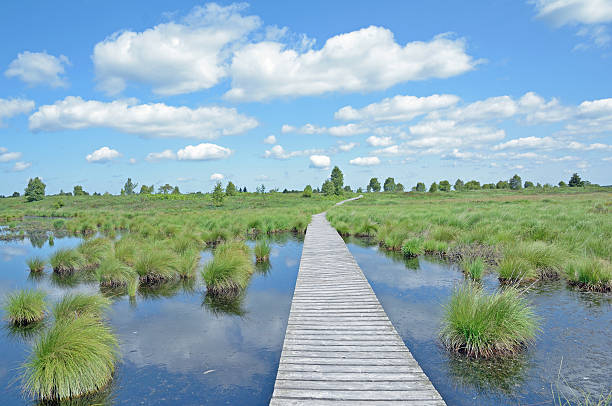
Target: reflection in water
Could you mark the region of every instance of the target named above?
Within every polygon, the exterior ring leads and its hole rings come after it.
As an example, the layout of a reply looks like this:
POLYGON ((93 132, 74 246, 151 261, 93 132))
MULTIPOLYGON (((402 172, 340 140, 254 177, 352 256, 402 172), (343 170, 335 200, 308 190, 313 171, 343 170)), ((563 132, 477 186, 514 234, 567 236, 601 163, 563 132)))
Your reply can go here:
POLYGON ((232 295, 233 294, 225 295, 214 295, 206 291, 201 305, 204 307, 214 315, 218 317, 225 315, 237 316, 242 317, 246 315, 246 311, 244 307, 245 292, 232 295))
POLYGON ((271 270, 272 269, 271 264, 269 261, 262 261, 260 262, 256 262, 255 265, 255 271, 259 274, 264 276, 268 274, 271 270))
POLYGON ((7 336, 12 338, 16 340, 25 340, 29 342, 38 337, 40 333, 44 331, 47 324, 46 319, 23 326, 19 326, 11 323, 7 323, 2 327, 6 332, 7 336))

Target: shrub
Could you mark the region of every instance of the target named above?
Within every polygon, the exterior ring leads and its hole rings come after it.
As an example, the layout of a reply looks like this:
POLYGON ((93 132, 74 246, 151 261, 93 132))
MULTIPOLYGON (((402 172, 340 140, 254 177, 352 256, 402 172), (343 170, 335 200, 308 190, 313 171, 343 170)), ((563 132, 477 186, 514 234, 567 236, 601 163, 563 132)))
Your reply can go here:
POLYGON ((46 310, 45 293, 41 291, 29 290, 21 290, 7 295, 3 308, 8 318, 13 324, 21 326, 42 320, 44 318, 46 310))
POLYGON ((71 273, 80 268, 84 265, 84 261, 82 257, 77 250, 73 249, 62 248, 57 250, 56 250, 54 254, 50 257, 49 262, 56 273, 61 275, 64 274, 71 273))
POLYGON ((74 319, 66 319, 58 320, 52 328, 43 334, 35 345, 31 354, 24 366, 25 371, 22 378, 24 390, 31 396, 43 400, 60 400, 79 397, 98 390, 107 385, 112 378, 118 354, 118 343, 110 328, 101 323, 99 319, 92 317, 87 316, 74 319))
POLYGON ((500 355, 511 355, 516 353, 534 340, 539 328, 539 323, 528 303, 515 288, 510 288, 488 295, 474 283, 467 283, 455 289, 449 303, 445 308, 445 314, 440 335, 442 342, 448 349, 476 357, 490 357, 500 355))
POLYGON ((202 275, 207 287, 207 291, 214 295, 217 294, 236 294, 245 288, 248 284, 250 277, 253 272, 253 265, 250 259, 250 255, 248 247, 243 243, 230 242, 219 245, 215 250, 213 259, 207 263, 202 271, 202 275))
POLYGON ((43 271, 47 261, 40 257, 36 256, 28 259, 26 262, 30 271, 33 272, 41 272, 43 271))
POLYGON ((570 284, 580 287, 587 290, 606 292, 612 291, 612 266, 603 260, 601 260, 594 258, 589 258, 579 262, 571 263, 566 270, 570 284))
POLYGON ((265 240, 261 240, 256 243, 256 244, 254 248, 255 258, 256 256, 256 261, 261 262, 266 261, 269 259, 271 248, 269 243, 265 240))
POLYGON ((420 238, 410 238, 405 241, 402 246, 401 250, 404 255, 410 257, 421 255, 424 253, 423 240, 420 238))
POLYGON ((102 316, 103 312, 109 308, 111 303, 109 299, 98 294, 92 295, 77 293, 75 294, 67 294, 58 302, 53 306, 53 313, 56 320, 69 319, 74 319, 84 316, 98 318, 102 316))

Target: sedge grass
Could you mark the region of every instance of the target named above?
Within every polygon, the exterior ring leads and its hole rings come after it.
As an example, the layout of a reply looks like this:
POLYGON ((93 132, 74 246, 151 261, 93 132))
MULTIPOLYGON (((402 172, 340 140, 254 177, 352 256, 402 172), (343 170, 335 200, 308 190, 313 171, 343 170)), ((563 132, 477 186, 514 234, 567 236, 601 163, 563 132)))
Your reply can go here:
POLYGON ((153 284, 174 279, 178 277, 177 268, 177 258, 175 253, 169 250, 161 243, 154 243, 143 246, 138 255, 134 264, 134 268, 138 275, 142 284, 153 284))
POLYGON ((411 238, 406 240, 405 240, 401 248, 403 254, 408 257, 413 257, 424 254, 423 240, 420 238, 411 238))
POLYGON ((182 252, 178 255, 176 268, 179 275, 182 279, 194 278, 197 266, 199 265, 200 255, 198 251, 194 249, 190 249, 182 252))
POLYGON ((485 268, 485 264, 481 258, 475 258, 473 259, 466 259, 461 262, 461 268, 471 279, 476 281, 480 280, 484 272, 485 268))
POLYGON ((88 269, 95 269, 107 255, 111 248, 111 245, 109 240, 102 238, 93 238, 82 242, 77 249, 83 259, 84 264, 83 266, 88 269))
POLYGON ((3 308, 12 324, 19 326, 27 325, 41 320, 44 318, 46 311, 45 293, 41 291, 31 290, 20 290, 7 295, 3 308))
POLYGON ((236 294, 247 287, 253 271, 253 264, 251 260, 248 246, 241 242, 229 242, 220 245, 216 248, 212 260, 207 263, 202 271, 202 275, 207 287, 207 291, 214 295, 219 295, 236 294))
POLYGON ((53 253, 49 260, 49 264, 50 263, 55 273, 59 275, 69 274, 83 267, 85 263, 84 259, 77 250, 73 249, 64 248, 60 248, 53 253))
POLYGON ((53 327, 44 333, 35 344, 33 350, 24 366, 24 371, 22 379, 24 391, 34 398, 46 401, 54 401, 80 397, 96 391, 104 387, 111 381, 118 355, 118 343, 116 338, 109 327, 100 322, 99 318, 88 316, 76 318, 62 319, 57 320, 53 327))
POLYGON ((127 285, 129 281, 133 280, 138 276, 132 268, 125 264, 114 256, 109 256, 102 260, 96 272, 100 285, 106 287, 118 287, 127 285))
POLYGON ((570 264, 566 270, 570 284, 581 288, 585 290, 604 292, 608 292, 612 291, 612 267, 610 263, 596 258, 591 258, 570 264))
POLYGON ((90 295, 79 293, 74 294, 67 294, 58 302, 53 306, 53 313, 56 320, 73 319, 85 316, 90 317, 99 318, 109 308, 111 303, 109 299, 99 294, 94 295, 90 295))
POLYGON ((40 257, 36 256, 33 256, 35 257, 28 258, 26 262, 30 271, 36 273, 44 272, 43 271, 46 265, 46 260, 40 257))
POLYGON ((485 358, 516 354, 528 344, 533 342, 539 329, 539 323, 532 309, 519 291, 512 287, 489 295, 476 285, 472 283, 466 283, 456 288, 450 300, 449 304, 445 306, 445 314, 440 335, 442 342, 449 350, 466 354, 473 357, 481 357, 485 358))
POLYGON ((269 260, 271 250, 271 246, 267 240, 261 240, 256 242, 256 244, 254 248, 255 257, 257 262, 263 262, 269 260))

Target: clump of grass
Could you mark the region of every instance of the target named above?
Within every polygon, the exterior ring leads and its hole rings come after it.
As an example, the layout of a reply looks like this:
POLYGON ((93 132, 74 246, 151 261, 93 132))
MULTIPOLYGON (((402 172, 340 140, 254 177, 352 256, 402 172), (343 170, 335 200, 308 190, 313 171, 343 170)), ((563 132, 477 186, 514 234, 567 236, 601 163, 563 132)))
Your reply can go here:
POLYGON ((114 287, 125 286, 129 281, 134 280, 137 276, 136 272, 118 259, 112 256, 110 256, 102 260, 96 272, 100 285, 106 287, 114 287))
POLYGON ((195 272, 198 265, 200 259, 200 255, 198 251, 192 249, 183 252, 178 256, 177 263, 177 271, 180 277, 184 279, 191 278, 195 276, 195 272))
POLYGON ((507 254, 502 260, 499 265, 498 271, 499 275, 499 280, 504 283, 512 283, 526 281, 535 281, 538 277, 538 273, 530 263, 523 258, 510 255, 507 254))
POLYGON ((229 242, 219 245, 215 250, 213 259, 207 263, 202 271, 202 276, 207 286, 207 291, 214 295, 221 295, 236 294, 242 290, 247 286, 253 271, 253 265, 250 258, 250 253, 247 245, 240 242, 229 242))
POLYGON ((455 289, 449 304, 445 308, 446 312, 440 336, 443 343, 448 349, 475 357, 491 357, 501 355, 511 355, 516 353, 534 340, 539 328, 539 323, 534 314, 533 310, 517 289, 510 288, 488 295, 479 287, 472 283, 467 283, 455 289))
POLYGON ((404 241, 401 250, 404 255, 409 257, 413 257, 424 254, 423 240, 420 238, 411 238, 404 241))
POLYGON ((579 262, 570 263, 566 270, 570 284, 581 288, 587 290, 602 292, 608 292, 612 291, 612 266, 606 261, 594 258, 589 258, 579 262))
POLYGON ((464 272, 472 279, 477 281, 480 280, 485 269, 485 264, 481 258, 476 258, 474 259, 466 259, 461 262, 461 267, 464 272))
POLYGON ((446 241, 434 240, 425 240, 423 244, 423 249, 425 253, 430 254, 434 254, 438 255, 443 256, 445 255, 448 249, 448 244, 446 241))
POLYGON ((109 308, 111 303, 109 299, 98 294, 94 295, 90 295, 77 293, 78 294, 66 294, 53 308, 53 313, 56 320, 73 319, 85 316, 89 317, 100 318, 105 310, 109 308))
POLYGON ((83 259, 84 263, 83 267, 87 269, 95 269, 107 255, 111 248, 111 245, 109 240, 101 238, 95 238, 93 239, 85 240, 77 248, 83 259))
POLYGON ((78 251, 74 249, 60 248, 53 253, 49 260, 49 261, 55 273, 61 275, 73 273, 75 270, 79 269, 84 265, 84 261, 82 257, 78 251))
POLYGON ((118 241, 114 245, 114 249, 115 257, 117 258, 126 264, 132 266, 136 263, 137 253, 140 247, 137 241, 132 238, 123 237, 118 241))
POLYGON ((8 318, 14 325, 23 326, 42 320, 44 318, 46 311, 45 293, 41 291, 29 290, 20 290, 7 295, 3 308, 6 313, 8 318))
POLYGON ((139 280, 138 277, 134 277, 134 278, 128 281, 127 285, 128 295, 130 298, 134 298, 138 289, 139 280))
POLYGON ((529 264, 534 269, 538 271, 540 279, 544 279, 557 277, 564 259, 567 255, 556 246, 539 241, 533 242, 524 242, 509 246, 506 250, 505 258, 509 255, 514 257, 521 258, 529 264))
POLYGON ((255 257, 257 262, 261 262, 269 260, 270 253, 271 251, 271 247, 268 241, 266 240, 261 240, 256 243, 256 244, 254 248, 255 257))
POLYGON ((38 273, 43 271, 46 265, 46 260, 40 257, 36 256, 29 258, 26 262, 30 271, 33 272, 38 273))
POLYGON ((153 284, 169 280, 174 279, 178 276, 177 271, 177 259, 174 253, 168 250, 160 244, 151 244, 142 248, 135 261, 134 268, 138 274, 142 284, 153 284))
POLYGON ((22 378, 24 391, 33 397, 45 401, 55 401, 79 397, 101 389, 109 383, 115 368, 115 363, 118 358, 118 343, 116 338, 109 327, 101 323, 99 319, 89 316, 85 316, 74 319, 59 319, 53 327, 43 334, 35 344, 32 352, 24 367, 25 371, 22 378))

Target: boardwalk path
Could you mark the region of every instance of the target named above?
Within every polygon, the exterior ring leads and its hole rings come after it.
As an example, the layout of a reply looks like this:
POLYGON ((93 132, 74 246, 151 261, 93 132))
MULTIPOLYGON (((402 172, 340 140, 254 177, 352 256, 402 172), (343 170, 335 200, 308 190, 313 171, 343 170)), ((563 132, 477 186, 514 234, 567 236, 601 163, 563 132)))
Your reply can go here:
POLYGON ((361 270, 341 238, 326 220, 325 213, 314 215, 306 233, 300 266, 273 395, 270 405, 317 405, 338 404, 363 405, 381 404, 446 405, 414 359, 391 323, 361 270))

